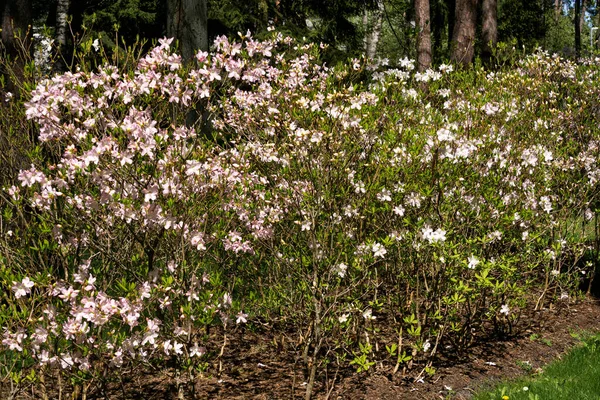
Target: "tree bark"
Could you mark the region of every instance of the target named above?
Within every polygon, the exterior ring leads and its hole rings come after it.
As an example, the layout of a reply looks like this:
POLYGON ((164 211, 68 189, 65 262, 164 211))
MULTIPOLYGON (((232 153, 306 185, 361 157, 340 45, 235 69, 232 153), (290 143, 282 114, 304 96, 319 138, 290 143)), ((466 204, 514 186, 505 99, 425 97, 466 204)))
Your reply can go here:
POLYGON ((2 12, 2 20, 1 33, 0 37, 4 46, 11 56, 17 50, 18 46, 15 36, 16 35, 22 40, 27 40, 29 38, 25 36, 30 34, 30 26, 32 22, 31 1, 29 0, 5 0, 2 12))
POLYGON ((432 23, 431 24, 432 53, 432 59, 438 61, 442 59, 443 49, 443 45, 442 41, 443 33, 446 28, 446 16, 442 9, 439 3, 430 3, 430 11, 432 23))
POLYGON ((447 46, 449 54, 451 54, 453 35, 455 25, 456 7, 456 0, 446 0, 447 5, 448 9, 448 21, 447 28, 448 26, 447 37, 447 42, 448 40, 447 46))
MULTIPOLYGON (((11 71, 1 71, 5 76, 7 83, 7 89, 16 95, 19 96, 18 83, 14 81, 22 81, 25 63, 24 54, 30 48, 29 43, 31 36, 31 25, 32 21, 31 0, 5 0, 1 10, 2 14, 0 40, 1 38, 0 51, 5 51, 9 59, 11 71)), ((2 65, 0 65, 0 69, 4 69, 2 65)))
POLYGON ((581 57, 581 17, 582 11, 581 6, 582 0, 575 0, 575 13, 574 17, 575 31, 575 52, 577 58, 581 57))
POLYGON ((497 13, 497 0, 483 0, 482 9, 482 36, 483 44, 482 57, 485 64, 489 63, 493 54, 493 50, 497 43, 498 34, 497 13))
POLYGON ((562 10, 563 4, 562 0, 555 0, 554 3, 555 18, 558 20, 558 19, 562 14, 562 10))
POLYGON ((68 14, 70 0, 58 0, 56 8, 56 43, 59 48, 63 48, 66 44, 67 13, 68 14))
MULTIPOLYGON (((585 15, 587 4, 587 0, 581 0, 580 17, 580 24, 579 22, 580 30, 580 37, 583 28, 585 25, 585 15)), ((580 40, 582 40, 581 37, 580 40)))
POLYGON ((460 63, 464 65, 468 65, 473 62, 474 54, 474 48, 476 29, 476 15, 478 0, 456 0, 455 19, 455 23, 453 35, 453 46, 451 58, 452 62, 460 63))
POLYGON ((417 38, 417 58, 418 70, 421 72, 426 70, 431 67, 432 59, 431 28, 430 19, 431 21, 429 0, 415 0, 415 4, 416 22, 418 31, 417 38))
POLYGON ((179 43, 179 50, 184 61, 192 60, 197 50, 207 51, 209 47, 208 42, 207 15, 207 0, 167 0, 167 35, 176 39, 179 43))
POLYGON ((365 54, 367 58, 372 59, 375 57, 380 36, 383 20, 383 0, 377 0, 377 10, 373 12, 372 17, 372 26, 369 26, 369 19, 368 12, 366 9, 363 18, 363 23, 365 27, 365 54))

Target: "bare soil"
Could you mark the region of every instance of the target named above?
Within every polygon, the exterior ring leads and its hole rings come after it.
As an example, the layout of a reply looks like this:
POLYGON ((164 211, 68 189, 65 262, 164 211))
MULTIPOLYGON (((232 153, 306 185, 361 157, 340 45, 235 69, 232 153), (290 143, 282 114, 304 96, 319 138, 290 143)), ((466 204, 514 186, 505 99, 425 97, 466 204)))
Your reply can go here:
MULTIPOLYGON (((346 362, 339 368, 320 368, 313 398, 386 400, 403 399, 447 399, 464 400, 472 398, 474 392, 503 380, 538 371, 546 364, 558 358, 578 342, 576 333, 600 331, 600 300, 588 298, 577 303, 557 309, 544 309, 529 317, 536 321, 517 336, 506 340, 491 340, 481 341, 468 350, 468 356, 459 359, 450 354, 443 355, 437 362, 437 371, 432 377, 421 380, 414 373, 403 375, 401 370, 394 374, 389 366, 377 364, 367 372, 358 373, 346 362)), ((196 380, 195 391, 196 399, 304 399, 306 372, 293 343, 288 342, 269 329, 260 329, 253 332, 239 330, 230 334, 221 362, 209 366, 206 374, 196 380)), ((108 390, 91 389, 86 399, 107 400, 146 399, 177 399, 176 378, 168 369, 149 371, 123 371, 121 382, 111 384, 108 390)), ((40 399, 40 393, 30 389, 20 392, 14 399, 40 399)), ((0 383, 0 399, 8 398, 8 386, 0 383)), ((49 399, 58 399, 58 392, 49 390, 49 399)), ((185 399, 192 397, 187 393, 185 399)))

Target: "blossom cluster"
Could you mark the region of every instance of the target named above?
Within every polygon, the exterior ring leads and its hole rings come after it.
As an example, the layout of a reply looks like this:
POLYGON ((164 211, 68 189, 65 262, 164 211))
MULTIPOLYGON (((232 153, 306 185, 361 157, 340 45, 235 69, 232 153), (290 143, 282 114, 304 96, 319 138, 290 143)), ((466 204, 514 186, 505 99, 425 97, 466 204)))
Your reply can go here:
MULTIPOLYGON (((63 263, 60 276, 45 271, 12 275, 6 282, 14 309, 31 307, 33 319, 7 324, 1 344, 9 351, 30 352, 39 364, 90 372, 98 359, 114 367, 157 359, 197 359, 211 353, 199 333, 213 325, 226 329, 248 322, 255 311, 247 309, 260 294, 265 302, 277 297, 278 312, 289 313, 296 324, 323 324, 322 329, 356 338, 363 336, 350 330, 367 329, 383 320, 377 297, 384 290, 408 335, 417 355, 430 358, 430 344, 443 339, 458 346, 480 328, 509 326, 535 285, 550 285, 542 291, 561 293, 572 284, 573 261, 585 246, 564 233, 576 220, 594 221, 596 188, 600 175, 600 140, 574 110, 594 107, 584 101, 598 96, 600 89, 590 83, 598 62, 583 73, 571 63, 539 53, 528 58, 514 70, 501 73, 474 72, 474 87, 458 86, 462 74, 445 65, 418 74, 413 62, 404 58, 392 69, 383 61, 356 60, 347 68, 333 68, 318 62, 318 46, 299 44, 278 34, 263 42, 246 35, 241 43, 219 37, 213 53, 197 52, 193 65, 185 65, 165 38, 128 72, 107 63, 93 72, 73 71, 44 80, 32 91, 25 114, 39 129, 39 142, 52 157, 34 159, 6 192, 15 209, 26 210, 49 227, 41 233, 63 263), (355 79, 358 70, 369 76, 363 81, 355 79), (573 89, 572 97, 557 94, 573 89)), ((323 336, 312 343, 325 343, 332 338, 323 336)))

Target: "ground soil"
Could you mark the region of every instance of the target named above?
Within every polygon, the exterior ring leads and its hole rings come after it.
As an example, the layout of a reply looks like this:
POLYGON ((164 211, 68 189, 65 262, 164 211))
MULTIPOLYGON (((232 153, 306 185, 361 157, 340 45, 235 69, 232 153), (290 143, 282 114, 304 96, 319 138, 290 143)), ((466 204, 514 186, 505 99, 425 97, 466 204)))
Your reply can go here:
MULTIPOLYGON (((500 381, 539 371, 546 364, 558 358, 578 342, 577 334, 583 332, 600 332, 600 300, 589 298, 567 307, 541 310, 536 316, 537 323, 525 330, 517 337, 502 341, 491 341, 479 343, 470 349, 467 357, 461 360, 439 360, 442 364, 431 379, 417 380, 413 377, 402 377, 402 373, 392 374, 391 370, 384 368, 376 368, 368 373, 357 374, 352 371, 339 371, 334 388, 319 386, 315 397, 322 399, 327 397, 328 391, 330 399, 363 399, 367 400, 422 399, 470 399, 475 391, 488 387, 500 381)), ((220 379, 205 379, 199 387, 199 394, 202 398, 229 399, 279 399, 302 398, 304 391, 302 372, 280 359, 284 354, 271 358, 266 350, 269 346, 265 343, 265 349, 239 358, 236 369, 222 375, 220 379), (295 380, 295 389, 292 395, 292 386, 295 380), (265 366, 258 368, 259 362, 265 366)), ((330 372, 328 377, 330 381, 336 372, 330 372)))
MULTIPOLYGON (((499 381, 539 371, 548 363, 558 358, 578 342, 577 333, 600 331, 600 301, 592 297, 562 307, 542 310, 530 316, 535 322, 517 336, 502 340, 483 340, 470 348, 466 357, 457 359, 448 354, 437 361, 438 369, 432 377, 421 380, 413 373, 402 374, 401 370, 394 374, 389 366, 377 364, 368 371, 358 374, 349 366, 332 370, 323 367, 317 378, 314 399, 404 399, 470 399, 475 391, 488 387, 499 381)), ((293 345, 267 330, 251 332, 240 330, 230 335, 220 364, 210 365, 206 374, 196 380, 196 399, 300 399, 304 397, 306 372, 293 345)), ((88 399, 146 399, 176 399, 175 378, 168 370, 130 371, 123 374, 123 381, 111 385, 108 391, 91 390, 88 399)), ((40 393, 27 390, 17 395, 18 399, 40 398, 40 393)), ((7 389, 6 385, 0 391, 0 399, 6 399, 7 389)), ((49 399, 58 398, 56 392, 49 391, 49 399)), ((192 398, 187 392, 185 398, 192 398)))

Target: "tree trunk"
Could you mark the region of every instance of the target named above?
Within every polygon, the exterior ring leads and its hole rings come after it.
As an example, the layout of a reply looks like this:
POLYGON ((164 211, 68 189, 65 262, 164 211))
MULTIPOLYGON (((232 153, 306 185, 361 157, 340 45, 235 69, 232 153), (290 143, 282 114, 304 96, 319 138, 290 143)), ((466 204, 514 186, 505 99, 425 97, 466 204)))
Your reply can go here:
POLYGON ((56 8, 56 43, 59 48, 63 48, 66 44, 66 36, 67 20, 67 16, 69 8, 69 0, 58 0, 56 8))
POLYGON ((576 58, 581 58, 581 13, 582 15, 581 4, 582 0, 575 0, 575 13, 574 17, 575 31, 575 48, 576 58))
POLYGON ((192 60, 197 50, 208 51, 208 43, 207 16, 207 0, 167 0, 167 35, 176 39, 179 43, 179 50, 184 61, 192 60))
POLYGON ((365 54, 367 58, 372 59, 375 57, 380 36, 383 20, 383 0, 377 0, 377 6, 378 6, 377 10, 373 12, 372 17, 372 25, 369 24, 368 12, 366 9, 363 18, 363 23, 365 27, 365 54))
POLYGON ((430 3, 430 12, 432 20, 431 26, 432 46, 432 59, 439 61, 442 59, 443 49, 443 45, 442 41, 443 33, 446 28, 446 16, 442 9, 439 2, 438 3, 434 2, 435 3, 430 3))
MULTIPOLYGON (((25 53, 30 48, 29 43, 31 36, 30 26, 32 22, 31 0, 4 0, 4 4, 1 9, 2 15, 0 39, 1 39, 0 50, 5 51, 8 57, 11 71, 1 71, 5 76, 7 84, 7 90, 19 96, 18 83, 23 80, 24 67, 26 60, 24 59, 25 53)), ((0 65, 0 69, 4 69, 4 65, 0 65)))
POLYGON ((15 56, 19 45, 18 40, 25 42, 29 39, 30 32, 29 29, 32 22, 31 4, 31 0, 5 0, 2 12, 2 21, 0 38, 4 47, 10 56, 15 56), (19 39, 15 40, 16 35, 19 39))
POLYGON ((448 26, 447 38, 447 42, 448 40, 447 46, 449 54, 451 54, 452 46, 453 34, 455 25, 456 7, 456 0, 446 0, 448 9, 448 21, 447 28, 448 26))
POLYGON ((366 8, 363 13, 362 22, 364 33, 363 43, 364 47, 365 57, 368 57, 369 49, 369 36, 370 38, 369 31, 369 12, 366 8))
POLYGON ((431 67, 432 59, 430 12, 430 7, 429 0, 415 0, 415 4, 416 22, 418 31, 417 38, 417 58, 418 70, 421 72, 426 70, 431 67))
POLYGON ((493 51, 497 43, 498 32, 497 17, 497 0, 483 0, 482 9, 482 36, 483 44, 482 57, 485 64, 489 63, 491 59, 493 51))
MULTIPOLYGON (((585 25, 585 15, 587 4, 587 0, 581 0, 580 16, 580 20, 579 24, 580 28, 580 36, 583 28, 585 25)), ((580 38, 580 40, 582 40, 581 37, 580 38)))
POLYGON ((461 63, 468 66, 473 60, 474 56, 474 48, 476 29, 476 13, 478 0, 456 0, 455 21, 453 36, 453 46, 451 58, 452 62, 461 63))
POLYGON ((562 0, 555 0, 554 3, 555 17, 558 21, 558 19, 562 14, 562 6, 563 8, 562 0))

